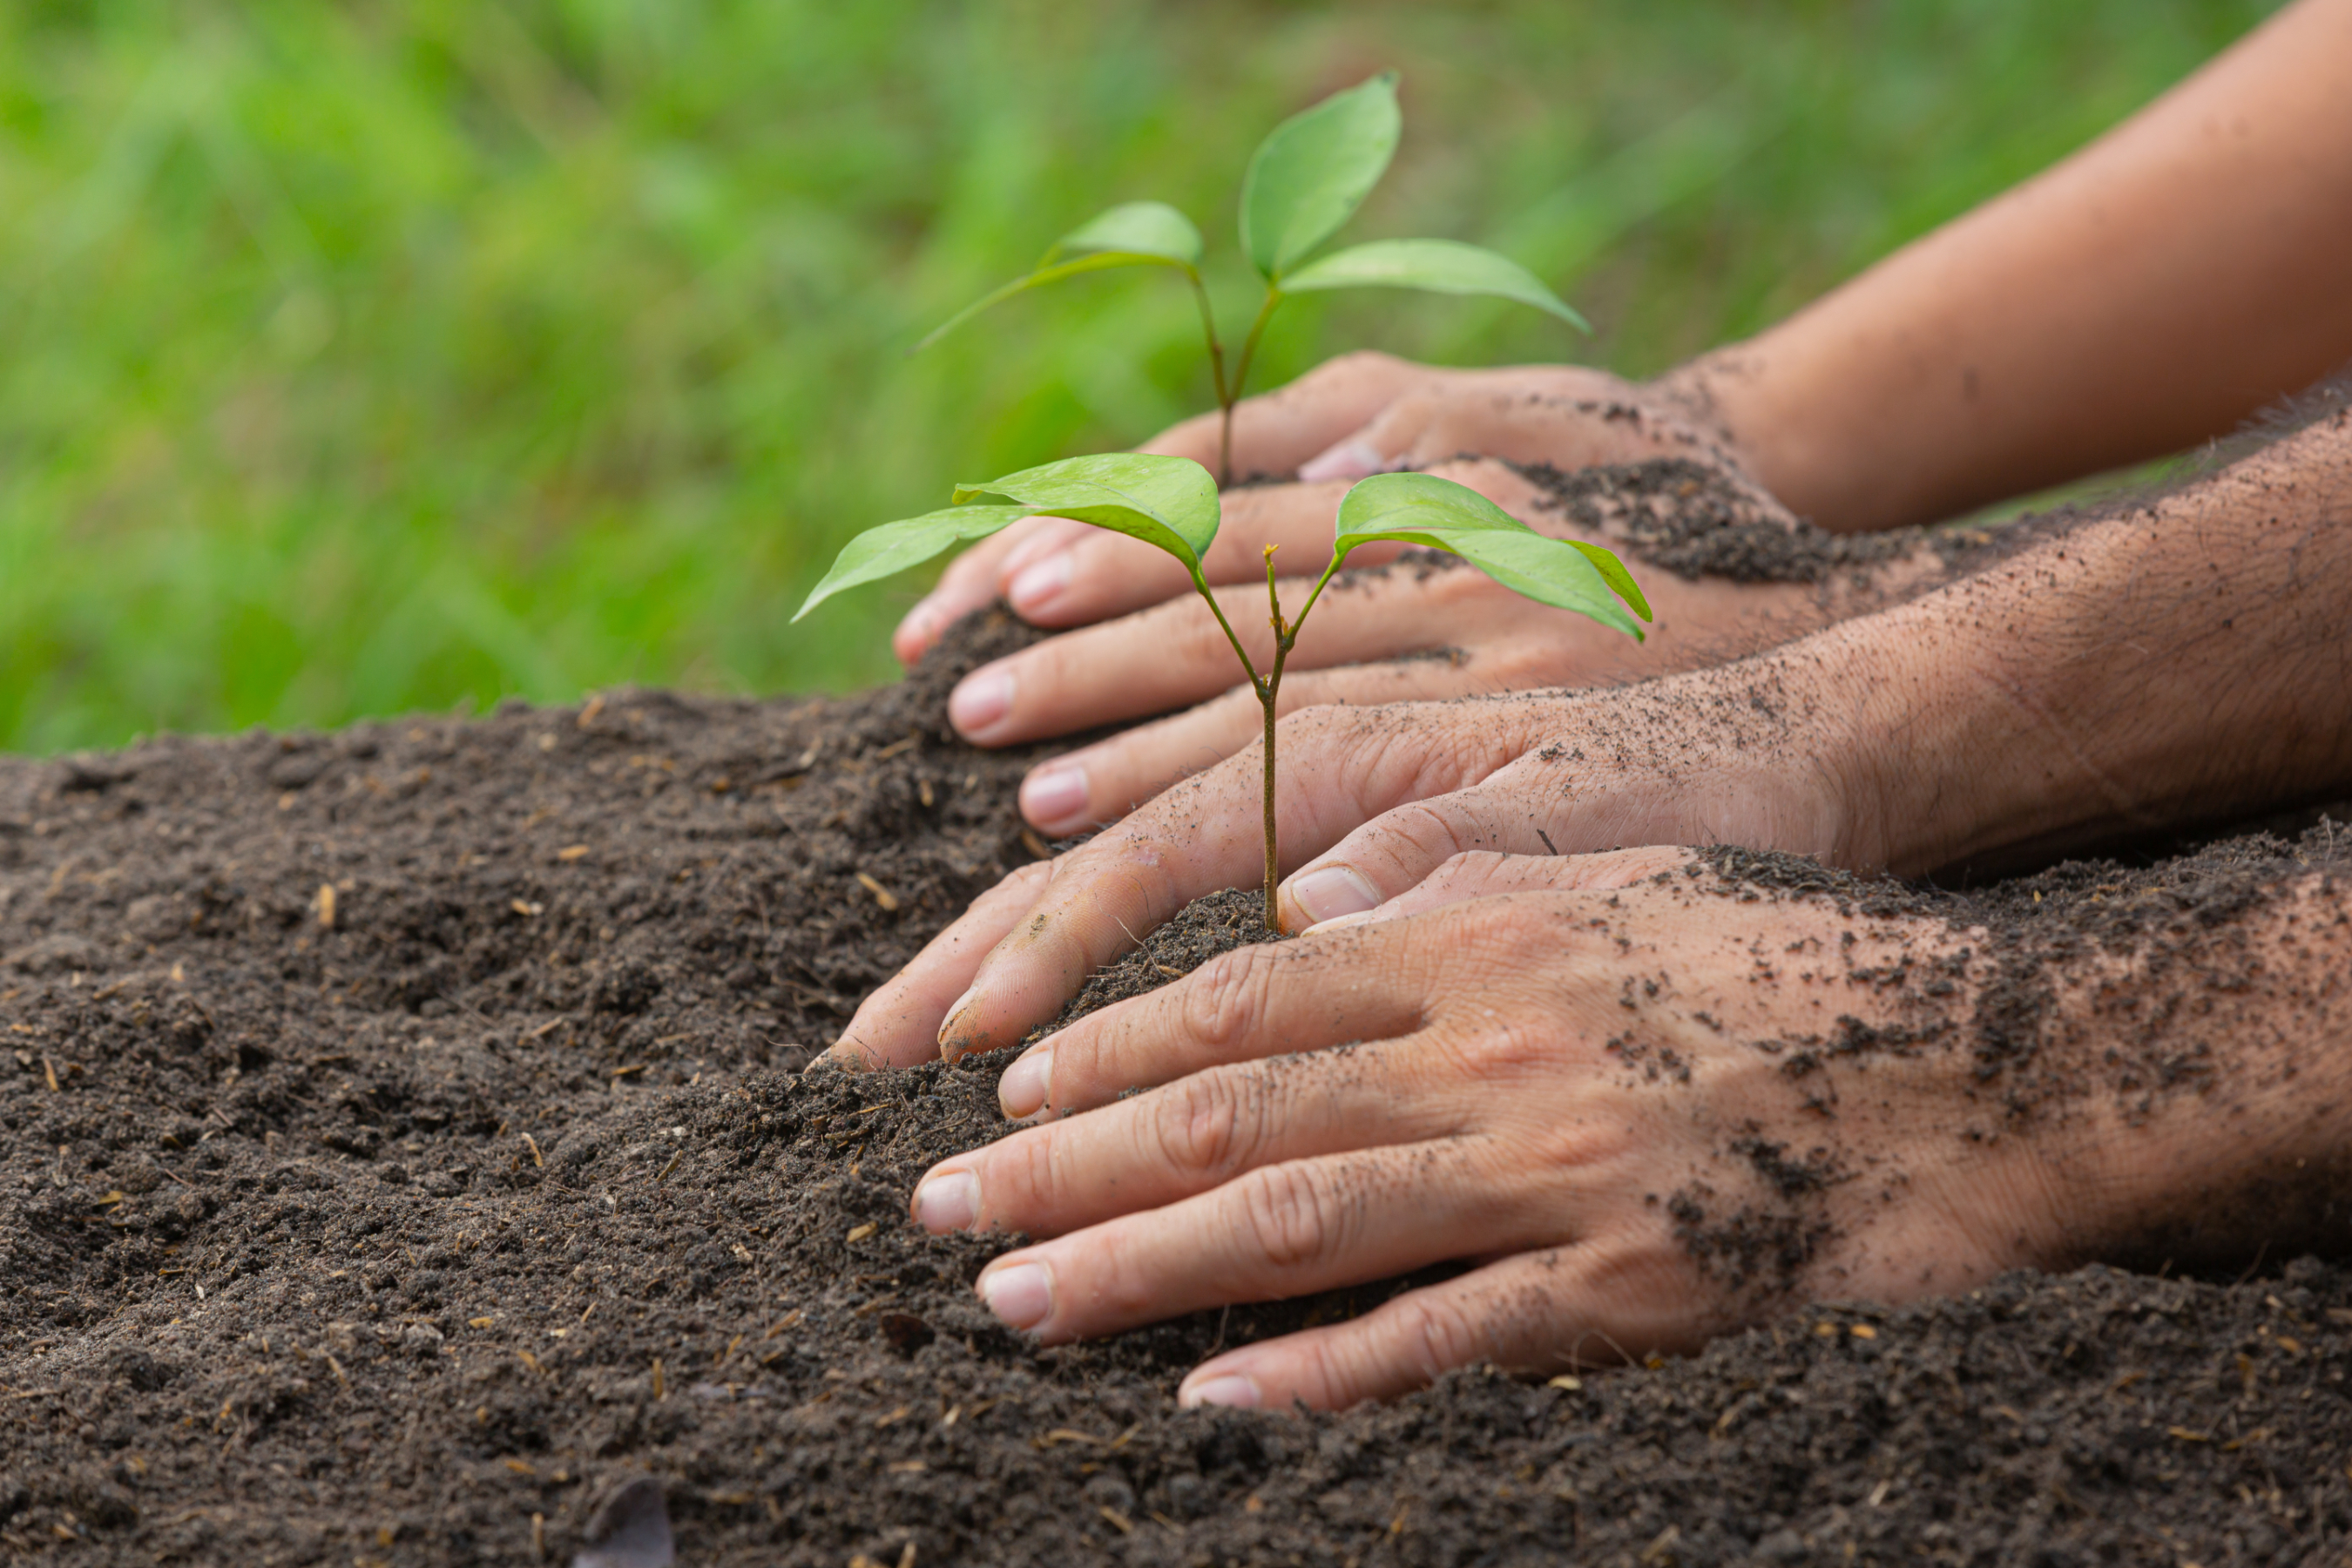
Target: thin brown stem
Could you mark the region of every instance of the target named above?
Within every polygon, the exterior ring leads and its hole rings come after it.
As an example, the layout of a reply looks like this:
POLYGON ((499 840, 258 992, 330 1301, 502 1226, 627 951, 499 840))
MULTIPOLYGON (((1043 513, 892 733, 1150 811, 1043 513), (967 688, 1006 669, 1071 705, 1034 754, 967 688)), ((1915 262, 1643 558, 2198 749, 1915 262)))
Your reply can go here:
POLYGON ((1258 344, 1269 319, 1283 296, 1277 288, 1269 285, 1265 300, 1246 336, 1235 363, 1229 388, 1229 396, 1221 403, 1222 419, 1220 468, 1220 486, 1229 487, 1232 483, 1232 435, 1234 412, 1243 395, 1244 384, 1258 344))

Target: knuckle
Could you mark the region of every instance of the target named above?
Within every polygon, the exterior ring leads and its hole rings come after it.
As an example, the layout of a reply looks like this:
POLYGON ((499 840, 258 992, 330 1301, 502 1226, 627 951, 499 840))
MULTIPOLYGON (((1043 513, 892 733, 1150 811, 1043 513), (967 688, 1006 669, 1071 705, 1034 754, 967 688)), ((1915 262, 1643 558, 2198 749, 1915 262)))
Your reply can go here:
POLYGON ((1244 949, 1215 959, 1181 982, 1179 998, 1181 1026, 1190 1038, 1215 1052, 1243 1046, 1263 1012, 1267 997, 1271 975, 1269 960, 1255 949, 1244 949))
POLYGON ((1199 1072, 1166 1089, 1154 1128, 1162 1162, 1178 1175, 1212 1182, 1246 1164, 1263 1140, 1265 1125, 1266 1089, 1261 1074, 1228 1069, 1199 1072))
POLYGON ((1246 1240, 1255 1258, 1278 1272, 1314 1265, 1332 1256, 1343 1244, 1345 1225, 1336 1193, 1307 1165, 1286 1164, 1255 1170, 1234 1186, 1239 1209, 1239 1234, 1246 1240))
POLYGON ((1020 1134, 998 1143, 974 1163, 980 1173, 989 1224, 995 1228, 1016 1229, 1033 1226, 1040 1212, 1055 1207, 1060 1197, 1061 1143, 1059 1126, 1049 1124, 1020 1134))
POLYGON ((1460 1303, 1450 1297, 1421 1293, 1405 1297, 1394 1305, 1398 1317, 1394 1328, 1397 1348, 1419 1374, 1421 1382, 1433 1381, 1442 1373, 1477 1357, 1482 1336, 1460 1303))

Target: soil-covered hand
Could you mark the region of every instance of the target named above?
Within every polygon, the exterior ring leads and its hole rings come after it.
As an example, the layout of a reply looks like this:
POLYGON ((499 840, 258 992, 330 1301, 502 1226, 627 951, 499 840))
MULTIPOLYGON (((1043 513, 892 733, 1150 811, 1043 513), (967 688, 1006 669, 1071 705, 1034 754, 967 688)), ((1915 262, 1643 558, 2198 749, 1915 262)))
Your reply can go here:
MULTIPOLYGON (((1655 616, 1644 642, 1516 594, 1453 558, 1427 552, 1339 575, 1288 658, 1280 710, 1606 684, 1720 663, 1803 633, 1943 565, 1926 549, 1861 573, 1838 573, 1823 583, 1750 583, 1650 570, 1641 574, 1655 616)), ((1022 788, 1023 815, 1043 831, 1064 836, 1117 819, 1179 778, 1234 754, 1259 737, 1264 715, 1255 693, 1239 682, 1232 648, 1215 620, 1188 593, 1123 617, 1066 632, 969 673, 953 690, 949 715, 965 738, 984 746, 1013 744, 1167 712, 1171 716, 1036 765, 1022 788)), ((1443 464, 1432 471, 1475 488, 1543 532, 1570 532, 1553 495, 1505 464, 1481 460, 1443 464)), ((1228 620, 1261 668, 1274 655, 1261 580, 1217 591, 1228 620)), ((1336 483, 1252 491, 1267 508, 1304 504, 1321 540, 1307 563, 1327 560, 1331 512, 1344 487, 1336 483)), ((1794 522, 1759 491, 1729 484, 1709 501, 1738 510, 1742 533, 1778 533, 1794 522)), ((1283 601, 1293 607, 1307 599, 1311 578, 1286 582, 1283 601)), ((1080 550, 1132 543, 1094 530, 1080 550)), ((1624 550, 1626 542, 1594 530, 1592 541, 1624 550)))
MULTIPOLYGON (((1370 473, 1435 464, 1465 453, 1566 468, 1679 455, 1737 468, 1724 438, 1707 426, 1701 404, 1665 386, 1640 386, 1603 373, 1562 365, 1468 371, 1428 367, 1370 352, 1335 358, 1286 387, 1240 403, 1234 423, 1234 467, 1239 475, 1297 476, 1302 483, 1245 487, 1225 494, 1223 523, 1202 567, 1212 584, 1263 583, 1263 547, 1279 545, 1290 571, 1317 574, 1328 559, 1334 506, 1347 483, 1370 473)), ((893 639, 899 658, 911 664, 958 617, 1002 597, 1032 624, 1057 628, 1089 624, 1184 595, 1189 584, 1180 566, 1145 544, 1066 520, 1028 519, 968 551, 950 565, 933 592, 907 613, 893 639)), ((1175 426, 1139 448, 1217 463, 1218 419, 1211 414, 1175 426)), ((1355 558, 1369 565, 1381 557, 1369 549, 1355 558)))
MULTIPOLYGON (((1050 1342, 1093 1336, 1223 1303, 1293 1297, 1466 1261, 1466 1272, 1399 1294, 1363 1316, 1227 1352, 1193 1371, 1181 1390, 1187 1404, 1336 1408, 1397 1394, 1474 1360, 1538 1373, 1685 1349, 1802 1299, 1899 1300, 1960 1290, 2010 1267, 2049 1267, 2157 1244, 2198 1257, 2231 1227, 2221 1193, 2252 1193, 2327 1144, 2264 1049, 2279 1036, 2231 1021, 2251 1052, 2222 1047, 2231 1103, 2153 1089, 2145 1062, 2192 1041, 2155 1041, 2129 1005, 2263 975, 2261 1005, 2276 1004, 2290 910, 2239 947, 2224 967, 2101 955, 2063 984, 2022 985, 1976 931, 1909 913, 1874 915, 1846 889, 1809 896, 1741 884, 1682 851, 1634 851, 1586 861, 1465 856, 1373 920, 1234 952, 1171 985, 1080 1019, 1031 1049, 1001 1080, 1006 1113, 1064 1115, 938 1166, 917 1187, 912 1212, 931 1231, 980 1227, 1054 1238, 992 1260, 977 1289, 998 1317, 1050 1342)), ((2307 892, 2289 967, 2316 984, 2294 1016, 2339 1034, 2347 1020, 2344 898, 2307 892)), ((2305 1226, 2317 1201, 2265 1211, 2283 1233, 2305 1226)))
MULTIPOLYGON (((2352 532, 2339 521, 2352 489, 2352 414, 2339 412, 2186 491, 2059 531, 1944 586, 1738 662, 1616 689, 1303 710, 1279 725, 1282 923, 1292 930, 1379 905, 1463 850, 1570 855, 1628 845, 1729 843, 1814 855, 1845 868, 1923 872, 1987 855, 2044 852, 2103 833, 2198 820, 2352 784, 2352 727, 2343 722, 2343 605, 2352 602, 2352 532)), ((834 1050, 842 1058, 906 1064, 930 1056, 1010 1045, 1052 1017, 1091 972, 1202 893, 1256 882, 1263 864, 1259 757, 1248 751, 1178 784, 1066 857, 1007 879, 866 1002, 834 1050)))
MULTIPOLYGON (((1282 888, 1283 924, 1291 931, 1379 905, 1465 849, 1565 855, 1627 845, 1734 842, 1818 855, 1842 865, 1878 866, 1887 859, 1870 783, 1845 769, 1866 760, 1866 750, 1841 734, 1876 682, 1821 681, 1811 664, 1769 654, 1760 660, 1610 691, 1517 694, 1455 701, 1310 708, 1280 721, 1280 847, 1294 872, 1282 888)), ((1254 882, 1264 867, 1258 758, 1254 748, 1171 788, 1079 848, 1012 874, 866 1001, 834 1050, 837 1059, 899 1065, 1010 1045, 1052 1016, 1088 974, 1203 893, 1254 882)))

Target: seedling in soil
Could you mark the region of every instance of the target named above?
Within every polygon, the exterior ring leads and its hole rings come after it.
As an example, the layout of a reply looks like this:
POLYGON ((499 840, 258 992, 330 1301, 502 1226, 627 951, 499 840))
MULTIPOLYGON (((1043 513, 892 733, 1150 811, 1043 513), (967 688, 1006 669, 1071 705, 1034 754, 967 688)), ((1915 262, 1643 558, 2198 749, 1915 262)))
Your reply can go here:
POLYGON ((1218 488, 1207 469, 1187 458, 1143 453, 1079 457, 1015 473, 983 484, 957 486, 950 509, 877 526, 852 539, 793 617, 796 621, 835 593, 911 567, 959 543, 985 537, 1028 515, 1061 516, 1119 532, 1154 545, 1181 562, 1235 653, 1264 714, 1265 922, 1279 931, 1276 892, 1278 874, 1276 738, 1278 693, 1286 660, 1319 595, 1354 548, 1380 540, 1453 552, 1514 592, 1643 637, 1634 617, 1652 618, 1642 592, 1622 562, 1603 547, 1539 535, 1467 487, 1423 472, 1374 475, 1350 487, 1337 509, 1332 555, 1296 617, 1286 616, 1277 593, 1273 545, 1264 551, 1275 653, 1269 668, 1261 675, 1203 578, 1202 563, 1221 522, 1218 488))
POLYGON ((1394 72, 1387 72, 1333 96, 1281 123, 1259 144, 1245 172, 1239 201, 1239 242, 1265 287, 1261 304, 1229 372, 1200 265, 1204 248, 1199 229, 1181 211, 1160 202, 1140 201, 1116 205, 1056 241, 1032 272, 998 289, 937 328, 915 346, 918 352, 983 310, 1030 289, 1085 273, 1136 266, 1166 266, 1182 274, 1198 303, 1213 385, 1222 413, 1219 483, 1232 484, 1232 419, 1265 327, 1282 300, 1292 295, 1358 288, 1407 288, 1448 294, 1494 296, 1530 305, 1589 331, 1589 324, 1523 266, 1481 247, 1445 239, 1380 239, 1317 257, 1316 253, 1349 218, 1384 174, 1402 132, 1394 72))

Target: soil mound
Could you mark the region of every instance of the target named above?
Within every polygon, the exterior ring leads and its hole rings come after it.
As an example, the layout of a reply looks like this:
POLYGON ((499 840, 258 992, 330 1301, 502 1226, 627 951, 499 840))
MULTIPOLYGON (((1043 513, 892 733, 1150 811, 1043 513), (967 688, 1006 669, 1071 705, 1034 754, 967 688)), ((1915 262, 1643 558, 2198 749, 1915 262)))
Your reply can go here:
MULTIPOLYGON (((0 764, 0 1542, 14 1557, 65 1563, 555 1563, 630 1535, 656 1481, 681 1564, 1024 1563, 1839 1563, 2333 1562, 2352 1532, 2351 1277, 2305 1258, 2233 1284, 2089 1269, 1899 1311, 1816 1306, 1685 1360, 1536 1385, 1471 1371, 1395 1405, 1329 1418, 1175 1411, 1175 1381, 1211 1348, 1370 1307, 1402 1283, 1175 1321, 1101 1344, 1041 1351, 993 1324, 969 1283, 1003 1239, 926 1238, 905 1223, 910 1183, 933 1159, 1002 1134, 988 1072, 939 1066, 871 1076, 798 1071, 870 987, 1008 868, 1044 852, 1012 805, 1024 755, 964 749, 938 716, 950 680, 1027 634, 985 616, 902 687, 842 701, 730 703, 625 690, 572 709, 364 725, 338 735, 154 741, 112 755, 0 764)), ((1096 983, 1097 999, 1162 980, 1247 934, 1232 895, 1096 983)), ((2091 865, 1983 896, 2016 919, 2123 874, 2091 865)), ((1747 863, 1724 875, 1820 879, 1819 868, 1747 863)), ((2273 840, 2236 854, 2250 866, 2298 852, 2273 840)))

